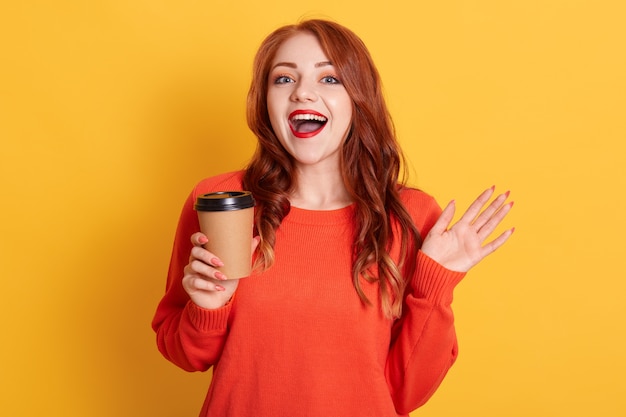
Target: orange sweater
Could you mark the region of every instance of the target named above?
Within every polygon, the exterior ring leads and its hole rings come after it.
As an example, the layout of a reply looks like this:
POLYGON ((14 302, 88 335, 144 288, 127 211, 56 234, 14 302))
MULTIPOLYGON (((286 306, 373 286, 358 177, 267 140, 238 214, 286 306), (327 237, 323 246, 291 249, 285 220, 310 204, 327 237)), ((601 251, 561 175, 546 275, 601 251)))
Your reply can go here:
MULTIPOLYGON (((277 231, 275 250, 276 262, 270 269, 241 280, 232 302, 217 310, 202 309, 191 302, 182 287, 181 279, 190 254, 190 236, 200 228, 192 205, 198 195, 212 191, 241 189, 241 171, 206 179, 198 184, 185 203, 177 230, 165 294, 158 307, 153 322, 159 349, 166 358, 187 371, 204 371, 213 366, 213 378, 200 416, 269 417, 296 416, 386 417, 404 416, 424 403, 431 397, 456 358, 457 348, 451 306, 453 288, 465 274, 447 270, 419 251, 416 276, 411 277, 401 318, 394 321, 382 316, 376 285, 363 281, 363 288, 374 306, 366 306, 357 295, 351 280, 352 206, 337 210, 315 211, 292 208, 277 231)), ((419 191, 410 189, 402 192, 402 199, 424 237, 441 213, 433 198, 419 191)))

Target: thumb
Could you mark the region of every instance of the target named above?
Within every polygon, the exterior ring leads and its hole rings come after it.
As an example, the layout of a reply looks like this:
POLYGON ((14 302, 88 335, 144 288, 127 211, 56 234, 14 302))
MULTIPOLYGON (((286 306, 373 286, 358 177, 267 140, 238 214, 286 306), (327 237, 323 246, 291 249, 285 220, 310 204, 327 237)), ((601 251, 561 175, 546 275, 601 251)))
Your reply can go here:
POLYGON ((259 244, 260 242, 260 236, 254 236, 252 240, 252 252, 254 252, 259 244))
POLYGON ((455 210, 455 200, 451 200, 448 204, 444 209, 436 222, 431 229, 430 233, 438 235, 442 234, 448 229, 451 222, 454 216, 455 210))

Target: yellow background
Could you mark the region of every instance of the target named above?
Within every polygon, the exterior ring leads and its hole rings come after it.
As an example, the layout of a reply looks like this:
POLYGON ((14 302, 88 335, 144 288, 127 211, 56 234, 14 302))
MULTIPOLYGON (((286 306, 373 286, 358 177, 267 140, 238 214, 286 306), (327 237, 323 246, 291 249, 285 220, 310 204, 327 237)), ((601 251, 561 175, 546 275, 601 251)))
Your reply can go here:
POLYGON ((194 183, 203 177, 244 166, 256 143, 245 126, 244 109, 253 53, 264 36, 279 25, 294 22, 303 15, 332 18, 355 30, 368 45, 380 69, 397 129, 411 165, 412 183, 435 195, 442 205, 454 197, 464 207, 483 189, 495 183, 500 191, 511 189, 516 205, 506 225, 518 228, 509 244, 474 270, 458 288, 455 301, 461 356, 434 397, 415 416, 617 416, 626 414, 626 306, 626 276, 624 272, 626 96, 626 11, 623 1, 594 0, 318 1, 313 2, 243 1, 58 0, 54 1, 3 1, 0 11, 0 257, 0 416, 197 416, 211 375, 185 373, 164 360, 157 351, 149 321, 165 286, 165 273, 180 205, 194 183))

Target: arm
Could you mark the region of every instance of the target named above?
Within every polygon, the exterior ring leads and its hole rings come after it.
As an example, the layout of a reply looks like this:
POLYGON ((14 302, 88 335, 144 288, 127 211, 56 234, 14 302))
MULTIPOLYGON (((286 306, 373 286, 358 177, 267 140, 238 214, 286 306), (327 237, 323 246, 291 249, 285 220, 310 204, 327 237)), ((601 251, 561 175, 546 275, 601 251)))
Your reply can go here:
MULTIPOLYGON (((227 325, 231 304, 222 303, 221 307, 212 309, 204 308, 193 302, 189 294, 193 290, 183 288, 183 277, 189 276, 188 270, 195 257, 189 255, 202 249, 197 246, 200 233, 195 233, 199 228, 196 214, 193 209, 194 194, 192 193, 184 205, 177 229, 168 274, 166 292, 157 308, 152 324, 157 336, 157 345, 163 355, 178 366, 189 371, 205 371, 219 359, 227 334, 227 325), (190 236, 197 241, 192 243, 190 236)), ((217 293, 215 282, 196 279, 190 283, 212 285, 212 293, 217 293)), ((195 291, 202 293, 201 288, 195 291)), ((193 296, 198 298, 203 294, 193 296)), ((199 266, 204 263, 196 262, 199 266)))
MULTIPOLYGON (((511 209, 513 203, 505 204, 508 192, 499 196, 483 210, 493 193, 493 187, 482 193, 457 223, 449 227, 454 214, 454 203, 449 204, 434 224, 427 218, 423 225, 428 234, 418 254, 416 275, 408 284, 402 317, 394 324, 390 349, 386 369, 386 374, 396 409, 400 413, 408 413, 425 403, 433 394, 456 359, 458 351, 451 306, 454 289, 468 270, 505 243, 514 229, 506 231, 489 243, 483 243, 511 209)), ((439 215, 440 209, 434 210, 430 213, 439 215)))
POLYGON ((386 367, 387 378, 396 409, 400 413, 408 413, 424 404, 434 393, 457 357, 457 344, 452 310, 450 306, 452 299, 452 289, 466 274, 447 270, 420 251, 418 255, 417 264, 418 272, 407 293, 402 316, 394 326, 393 337, 386 367))

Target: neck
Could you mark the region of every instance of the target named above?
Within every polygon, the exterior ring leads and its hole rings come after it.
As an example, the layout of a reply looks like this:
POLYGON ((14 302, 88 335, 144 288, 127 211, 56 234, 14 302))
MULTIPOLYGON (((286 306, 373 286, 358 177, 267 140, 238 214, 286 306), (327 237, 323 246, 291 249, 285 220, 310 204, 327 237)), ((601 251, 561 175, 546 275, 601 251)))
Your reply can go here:
POLYGON ((298 208, 313 210, 332 210, 342 208, 351 204, 352 200, 349 195, 343 181, 340 172, 322 172, 322 170, 300 169, 299 168, 295 188, 291 193, 290 200, 291 205, 298 208))

